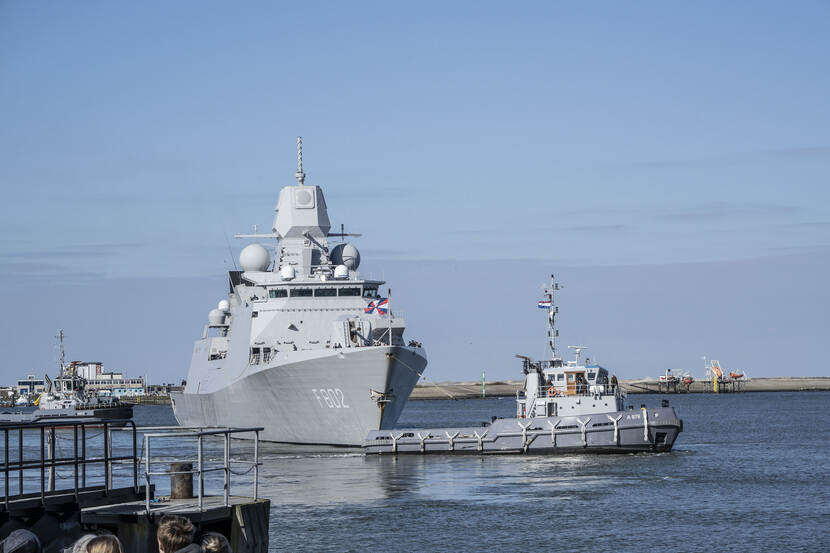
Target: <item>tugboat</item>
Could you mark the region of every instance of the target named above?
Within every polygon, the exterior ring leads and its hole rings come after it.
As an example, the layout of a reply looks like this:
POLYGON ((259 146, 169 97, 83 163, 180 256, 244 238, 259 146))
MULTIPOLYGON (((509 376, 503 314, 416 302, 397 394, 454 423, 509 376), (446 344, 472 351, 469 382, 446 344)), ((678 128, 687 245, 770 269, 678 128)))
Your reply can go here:
POLYGON ((480 427, 425 429, 402 429, 371 431, 364 443, 366 453, 389 454, 405 453, 530 454, 667 452, 671 450, 683 424, 665 399, 659 408, 648 409, 644 404, 638 411, 624 405, 626 397, 613 375, 597 363, 580 363, 580 353, 588 348, 581 346, 569 346, 576 354, 575 361, 564 362, 557 353, 555 319, 559 309, 554 304, 554 292, 560 289, 551 274, 551 285, 538 307, 548 310, 548 332, 551 359, 538 361, 519 355, 525 379, 524 389, 517 391, 517 410, 515 418, 496 418, 480 427))
POLYGON ((64 334, 61 328, 57 336, 60 350, 59 375, 53 382, 46 374, 47 390, 36 398, 33 404, 38 408, 29 412, 0 412, 0 425, 7 423, 39 422, 53 419, 74 418, 92 418, 112 420, 130 420, 133 414, 131 405, 121 404, 117 397, 100 398, 86 391, 86 379, 76 374, 72 364, 66 364, 63 342, 64 334))

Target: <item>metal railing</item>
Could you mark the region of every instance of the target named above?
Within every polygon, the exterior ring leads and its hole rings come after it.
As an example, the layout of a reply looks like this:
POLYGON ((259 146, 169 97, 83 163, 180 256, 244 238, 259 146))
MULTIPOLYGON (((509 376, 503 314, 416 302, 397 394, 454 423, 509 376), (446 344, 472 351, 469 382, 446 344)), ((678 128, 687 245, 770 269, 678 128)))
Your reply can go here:
MULTIPOLYGON (((142 427, 144 445, 143 460, 144 468, 143 473, 145 484, 149 490, 152 476, 180 474, 192 474, 198 476, 196 481, 198 506, 200 512, 204 510, 205 484, 205 475, 212 472, 222 471, 224 477, 223 494, 223 506, 229 506, 231 485, 232 463, 250 466, 253 471, 252 493, 254 499, 258 499, 259 451, 259 433, 264 427, 236 428, 188 427, 172 426, 157 426, 155 427, 142 427), (170 460, 154 459, 151 454, 151 440, 164 438, 195 439, 197 449, 196 468, 192 470, 178 471, 167 470, 161 471, 153 471, 151 466, 170 460), (253 433, 253 461, 231 459, 231 436, 253 433), (221 466, 209 466, 204 459, 204 438, 221 437, 223 441, 223 461, 221 466)), ((151 495, 147 494, 145 500, 145 512, 151 513, 151 495)))
POLYGON ((72 419, 12 424, 0 427, 3 434, 4 448, 4 458, 2 468, 4 479, 4 505, 7 511, 11 501, 27 497, 24 487, 24 474, 36 470, 39 474, 39 497, 41 505, 45 504, 46 498, 57 493, 73 492, 75 501, 79 500, 79 494, 87 489, 87 465, 102 464, 104 481, 103 493, 106 497, 112 489, 112 462, 132 464, 134 493, 139 494, 136 426, 132 420, 96 420, 88 421, 72 419), (132 455, 112 456, 111 431, 114 425, 118 425, 118 430, 130 431, 132 440, 132 455), (87 441, 93 437, 87 436, 87 429, 102 429, 103 439, 103 457, 88 457, 87 441), (73 486, 56 490, 57 467, 73 466, 73 486), (72 455, 57 457, 57 439, 71 439, 61 436, 59 432, 72 430, 72 455), (39 458, 26 460, 24 456, 24 442, 29 437, 28 447, 39 443, 39 458), (11 459, 10 439, 17 438, 17 459, 11 459), (11 495, 10 490, 13 473, 17 473, 17 492, 11 495))

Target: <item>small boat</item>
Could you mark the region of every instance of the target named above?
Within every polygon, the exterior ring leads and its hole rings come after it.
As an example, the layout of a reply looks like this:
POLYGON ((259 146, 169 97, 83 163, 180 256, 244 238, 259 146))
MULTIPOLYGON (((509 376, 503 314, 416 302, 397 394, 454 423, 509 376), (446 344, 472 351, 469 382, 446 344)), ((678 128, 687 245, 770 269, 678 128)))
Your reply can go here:
POLYGON ((36 408, 34 411, 0 413, 0 424, 34 422, 39 422, 53 419, 76 418, 90 418, 114 420, 128 420, 132 418, 132 406, 123 404, 117 398, 99 397, 86 391, 86 379, 75 373, 74 366, 65 364, 65 355, 63 345, 63 331, 59 330, 57 335, 60 349, 60 363, 59 376, 53 381, 46 374, 47 390, 36 398, 33 403, 36 408))
POLYGON ((521 356, 525 381, 523 389, 517 392, 517 412, 514 418, 495 418, 479 427, 375 430, 369 433, 363 447, 367 453, 388 454, 410 453, 527 454, 666 452, 671 450, 684 425, 665 399, 659 408, 625 406, 626 395, 619 386, 616 378, 599 364, 580 361, 580 353, 588 348, 581 346, 569 346, 577 354, 574 361, 564 362, 556 352, 554 320, 558 310, 553 304, 553 291, 560 289, 551 276, 551 287, 541 305, 548 309, 549 339, 552 356, 550 360, 534 361, 528 357, 521 356))

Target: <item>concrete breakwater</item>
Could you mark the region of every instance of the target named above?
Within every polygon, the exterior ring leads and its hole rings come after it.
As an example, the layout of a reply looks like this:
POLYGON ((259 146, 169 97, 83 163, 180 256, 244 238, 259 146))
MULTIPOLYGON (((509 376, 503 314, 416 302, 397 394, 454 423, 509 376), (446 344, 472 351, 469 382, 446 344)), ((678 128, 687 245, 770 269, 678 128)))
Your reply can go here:
MULTIPOLYGON (((752 378, 744 383, 741 391, 750 392, 805 391, 823 391, 830 390, 830 377, 773 377, 771 378, 752 378)), ((483 395, 481 381, 465 381, 463 382, 419 382, 410 397, 412 399, 462 399, 479 398, 483 395)), ((516 391, 522 388, 523 381, 517 380, 485 382, 486 397, 499 397, 516 396, 516 391)), ((657 393, 658 383, 657 379, 635 380, 619 380, 623 390, 630 394, 657 393)), ((707 388, 707 381, 697 380, 689 386, 689 393, 700 393, 711 392, 711 386, 707 388)), ((684 387, 679 386, 680 390, 685 391, 684 387)))

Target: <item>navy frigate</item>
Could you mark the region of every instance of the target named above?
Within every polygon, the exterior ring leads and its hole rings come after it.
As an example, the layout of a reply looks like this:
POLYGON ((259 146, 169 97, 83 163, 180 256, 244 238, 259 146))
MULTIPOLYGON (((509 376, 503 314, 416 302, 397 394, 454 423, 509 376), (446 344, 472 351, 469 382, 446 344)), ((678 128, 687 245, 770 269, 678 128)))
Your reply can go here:
POLYGON ((575 361, 564 361, 557 353, 555 319, 559 309, 554 303, 554 292, 560 288, 551 275, 551 283, 538 307, 548 310, 548 341, 551 351, 551 359, 535 361, 528 357, 520 355, 525 380, 523 388, 516 393, 516 417, 496 418, 480 427, 426 428, 380 430, 370 432, 364 443, 366 453, 391 454, 465 453, 470 454, 528 454, 669 452, 684 424, 664 399, 660 407, 648 409, 644 404, 637 410, 625 404, 626 397, 614 376, 609 377, 608 370, 598 364, 580 360, 580 355, 586 348, 582 346, 568 346, 575 350, 575 361))
POLYGON ((174 413, 181 426, 212 426, 263 427, 262 439, 285 443, 348 446, 360 445, 370 430, 393 428, 426 365, 426 354, 420 342, 404 340, 405 320, 391 311, 389 294, 383 295, 383 281, 363 278, 358 271, 360 255, 356 247, 345 239, 359 234, 332 233, 322 187, 306 184, 302 163, 302 140, 298 138, 297 185, 286 186, 280 190, 272 233, 236 235, 243 239, 277 240, 272 249, 257 242, 248 245, 239 253, 240 270, 229 271, 228 293, 210 313, 202 336, 195 344, 184 392, 171 394, 174 413), (337 237, 340 243, 328 242, 337 237))

